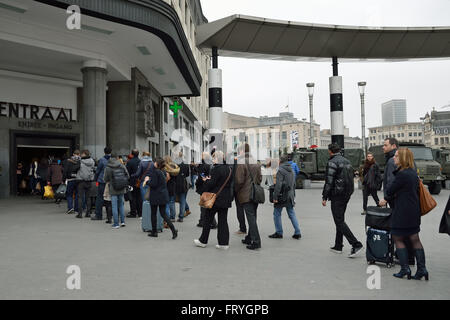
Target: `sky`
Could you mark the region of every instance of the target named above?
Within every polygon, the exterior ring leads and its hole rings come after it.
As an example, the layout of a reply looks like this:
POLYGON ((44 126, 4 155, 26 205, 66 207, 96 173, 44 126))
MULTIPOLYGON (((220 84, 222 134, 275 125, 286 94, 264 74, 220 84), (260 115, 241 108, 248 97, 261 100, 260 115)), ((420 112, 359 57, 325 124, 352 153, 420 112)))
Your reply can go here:
MULTIPOLYGON (((277 61, 219 57, 219 67, 223 73, 223 111, 249 116, 276 116, 279 112, 288 111, 285 107, 289 102, 289 110, 298 119, 306 118, 309 122, 309 104, 306 83, 315 82, 314 101, 314 120, 321 125, 321 129, 330 129, 330 111, 329 78, 332 74, 331 62, 299 62, 277 61)), ((450 60, 439 60, 396 62, 340 62, 339 67, 339 74, 343 79, 344 125, 349 127, 351 136, 361 136, 361 104, 357 83, 362 80, 367 82, 365 97, 366 128, 381 126, 381 104, 392 99, 406 99, 408 122, 419 121, 426 113, 450 104, 450 60)), ((450 0, 317 0, 201 0, 203 12, 209 22, 236 14, 240 14, 266 18, 310 23, 386 27, 450 26, 450 0)))

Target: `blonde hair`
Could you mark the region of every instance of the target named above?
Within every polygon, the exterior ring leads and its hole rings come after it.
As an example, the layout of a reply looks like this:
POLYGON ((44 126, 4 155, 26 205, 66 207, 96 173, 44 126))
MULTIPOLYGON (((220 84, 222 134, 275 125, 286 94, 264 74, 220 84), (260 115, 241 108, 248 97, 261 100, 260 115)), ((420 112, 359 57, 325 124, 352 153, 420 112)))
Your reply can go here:
POLYGON ((145 156, 150 157, 150 153, 146 151, 145 150, 142 154, 142 156, 145 156))
POLYGON ((224 153, 221 151, 215 151, 213 155, 213 159, 217 160, 218 165, 219 164, 223 164, 224 160, 224 153))
POLYGON ((171 157, 168 155, 166 155, 163 159, 167 165, 168 164, 169 164, 173 162, 171 157))
POLYGON ((398 152, 398 157, 399 165, 401 169, 402 170, 410 168, 414 169, 414 158, 413 154, 411 150, 407 148, 399 148, 397 152, 398 152))

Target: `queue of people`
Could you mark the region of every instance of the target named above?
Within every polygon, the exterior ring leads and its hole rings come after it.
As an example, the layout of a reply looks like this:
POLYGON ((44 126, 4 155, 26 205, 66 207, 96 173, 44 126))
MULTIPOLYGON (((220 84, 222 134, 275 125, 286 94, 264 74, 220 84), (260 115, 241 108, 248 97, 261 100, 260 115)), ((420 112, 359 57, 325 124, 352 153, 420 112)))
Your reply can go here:
MULTIPOLYGON (((282 155, 276 167, 270 159, 262 167, 252 158, 249 145, 245 143, 239 147, 237 156, 227 155, 218 150, 202 153, 202 161, 199 165, 184 162, 183 152, 179 152, 173 161, 169 155, 153 160, 148 152, 143 152, 141 160, 137 149, 132 150, 125 162, 108 147, 104 149, 105 155, 96 164, 88 150, 77 151, 61 165, 59 161, 46 166, 46 162, 34 163, 28 173, 55 187, 66 184, 68 214, 76 212, 77 218, 81 218, 86 207, 86 217, 96 220, 103 220, 103 207, 106 207, 106 223, 112 224, 113 230, 125 227, 124 201, 128 196, 131 211, 126 218, 142 218, 145 200, 150 204, 145 209, 151 218, 151 229, 147 230, 149 237, 158 238, 157 216, 161 216, 165 227, 171 230, 173 240, 179 236, 174 222, 182 223, 191 212, 186 198, 188 192, 193 186, 200 197, 200 219, 197 225, 202 229, 200 236, 194 240, 195 246, 203 248, 207 246, 211 229, 217 229, 217 249, 229 250, 230 233, 228 223, 228 212, 234 200, 239 229, 235 234, 246 235, 242 242, 250 251, 262 248, 262 241, 258 226, 258 207, 261 202, 255 200, 255 188, 261 185, 264 176, 264 185, 268 187, 273 208, 274 233, 267 237, 271 239, 282 239, 284 235, 281 219, 282 211, 285 207, 294 230, 293 239, 300 240, 302 236, 295 210, 295 193, 298 168, 287 155, 282 155), (176 220, 175 202, 179 203, 178 219, 176 220), (95 215, 90 213, 95 201, 95 215), (97 199, 91 199, 94 190, 97 199), (226 158, 235 160, 230 163, 226 158)), ((429 280, 429 274, 426 268, 424 249, 419 237, 421 217, 419 197, 417 192, 419 181, 412 152, 407 148, 398 148, 398 142, 393 138, 387 138, 384 147, 387 163, 383 178, 373 155, 368 152, 362 172, 363 198, 363 214, 367 211, 368 195, 372 196, 378 207, 389 205, 393 209, 391 233, 395 242, 396 253, 402 269, 393 276, 429 280), (409 265, 414 264, 417 260, 417 272, 413 277, 409 265), (384 184, 384 196, 381 201, 376 194, 381 188, 384 184)), ((330 158, 326 168, 326 176, 322 194, 322 203, 324 207, 331 201, 331 210, 336 229, 334 245, 330 250, 341 255, 344 245, 344 236, 351 246, 350 259, 362 253, 363 245, 355 236, 345 222, 345 213, 354 190, 354 171, 349 161, 342 155, 340 147, 333 143, 328 148, 330 158)), ((24 176, 24 170, 20 165, 16 168, 18 176, 24 176)))

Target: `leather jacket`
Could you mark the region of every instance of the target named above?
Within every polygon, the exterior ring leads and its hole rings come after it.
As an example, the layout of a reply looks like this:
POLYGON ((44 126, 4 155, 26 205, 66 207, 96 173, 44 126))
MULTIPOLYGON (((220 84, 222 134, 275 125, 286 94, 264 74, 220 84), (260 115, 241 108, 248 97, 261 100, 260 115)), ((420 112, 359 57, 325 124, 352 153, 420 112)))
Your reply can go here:
POLYGON ((352 194, 346 194, 345 189, 345 180, 343 168, 345 166, 350 165, 350 162, 344 157, 340 154, 334 154, 330 159, 327 165, 326 170, 325 184, 323 189, 322 196, 322 200, 348 199, 352 194))

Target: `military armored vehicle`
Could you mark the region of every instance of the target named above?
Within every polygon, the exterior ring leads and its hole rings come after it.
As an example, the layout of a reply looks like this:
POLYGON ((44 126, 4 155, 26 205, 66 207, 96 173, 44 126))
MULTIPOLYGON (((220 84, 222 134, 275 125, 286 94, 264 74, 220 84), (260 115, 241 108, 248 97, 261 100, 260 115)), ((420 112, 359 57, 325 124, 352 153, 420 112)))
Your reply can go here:
MULTIPOLYGON (((444 148, 440 148, 442 149, 432 149, 433 159, 439 163, 440 163, 441 167, 442 168, 441 173, 445 178, 446 180, 450 180, 450 149, 444 148)), ((445 187, 445 180, 442 184, 443 187, 445 187)))
MULTIPOLYGON (((441 166, 438 162, 434 160, 431 148, 427 147, 423 144, 402 142, 399 143, 399 147, 407 147, 413 152, 414 158, 418 173, 424 184, 428 185, 429 190, 431 194, 439 194, 442 188, 442 181, 445 181, 445 177, 441 173, 441 166)), ((376 161, 380 167, 381 172, 384 173, 385 163, 385 158, 382 145, 369 147, 369 151, 373 153, 376 161)))
MULTIPOLYGON (((329 156, 328 149, 304 149, 302 148, 292 153, 292 159, 298 166, 300 170, 300 174, 297 178, 296 184, 297 189, 302 189, 304 180, 308 179, 314 181, 320 181, 325 180, 325 173, 327 164, 329 160, 329 156)), ((364 159, 364 154, 363 149, 345 149, 344 152, 345 157, 349 160, 356 172, 364 159)))

